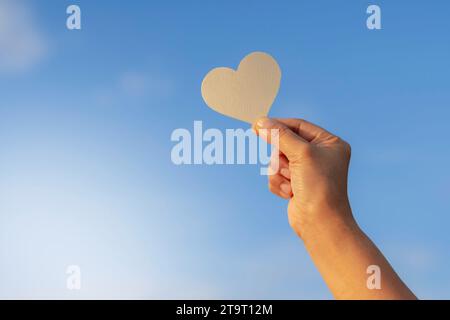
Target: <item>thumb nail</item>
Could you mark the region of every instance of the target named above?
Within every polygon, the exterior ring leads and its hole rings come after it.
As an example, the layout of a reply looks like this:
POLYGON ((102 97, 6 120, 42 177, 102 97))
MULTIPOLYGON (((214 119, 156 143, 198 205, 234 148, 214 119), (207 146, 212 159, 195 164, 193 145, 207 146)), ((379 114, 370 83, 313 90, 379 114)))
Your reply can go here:
POLYGON ((266 117, 261 117, 263 118, 258 119, 256 123, 257 128, 269 128, 274 126, 275 122, 271 119, 266 117))

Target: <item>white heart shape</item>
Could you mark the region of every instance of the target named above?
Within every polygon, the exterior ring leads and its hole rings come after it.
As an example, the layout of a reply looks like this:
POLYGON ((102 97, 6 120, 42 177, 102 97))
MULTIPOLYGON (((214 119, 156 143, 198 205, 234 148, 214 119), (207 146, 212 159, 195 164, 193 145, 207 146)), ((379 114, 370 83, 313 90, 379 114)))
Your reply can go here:
POLYGON ((250 123, 252 123, 260 117, 267 115, 278 93, 281 79, 281 71, 279 66, 275 59, 266 53, 260 52, 253 52, 245 57, 240 63, 236 71, 232 69, 223 67, 213 69, 207 74, 203 80, 201 90, 203 99, 210 108, 224 115, 250 123))

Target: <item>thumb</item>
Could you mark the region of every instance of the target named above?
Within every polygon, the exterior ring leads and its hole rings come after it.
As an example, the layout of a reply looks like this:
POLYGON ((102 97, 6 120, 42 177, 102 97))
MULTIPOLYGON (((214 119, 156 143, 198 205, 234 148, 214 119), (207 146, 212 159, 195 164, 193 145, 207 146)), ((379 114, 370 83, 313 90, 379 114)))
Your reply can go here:
POLYGON ((288 159, 293 157, 301 153, 304 148, 308 146, 308 142, 294 132, 287 126, 283 123, 274 119, 264 117, 257 120, 253 126, 253 128, 259 136, 265 140, 268 143, 272 144, 284 154, 285 154, 288 159))

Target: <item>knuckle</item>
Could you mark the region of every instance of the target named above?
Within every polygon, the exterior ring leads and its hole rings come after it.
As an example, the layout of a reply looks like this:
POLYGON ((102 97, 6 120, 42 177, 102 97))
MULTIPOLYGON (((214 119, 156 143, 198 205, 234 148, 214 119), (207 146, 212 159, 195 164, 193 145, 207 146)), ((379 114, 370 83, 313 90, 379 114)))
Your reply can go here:
POLYGON ((348 143, 346 143, 346 151, 349 156, 352 154, 352 148, 350 144, 348 143))
POLYGON ((340 139, 340 142, 342 146, 342 148, 345 154, 349 156, 351 155, 351 145, 349 143, 342 139, 340 139))
POLYGON ((304 119, 298 118, 296 119, 297 123, 297 131, 300 132, 308 122, 304 119))
POLYGON ((351 152, 351 148, 350 144, 341 138, 336 136, 335 135, 332 139, 332 143, 338 147, 344 154, 350 156, 351 152))
POLYGON ((273 183, 269 183, 268 186, 269 191, 275 194, 277 194, 278 190, 278 186, 277 188, 273 183))
POLYGON ((298 123, 300 125, 305 123, 306 121, 305 119, 301 118, 294 118, 294 121, 298 123))

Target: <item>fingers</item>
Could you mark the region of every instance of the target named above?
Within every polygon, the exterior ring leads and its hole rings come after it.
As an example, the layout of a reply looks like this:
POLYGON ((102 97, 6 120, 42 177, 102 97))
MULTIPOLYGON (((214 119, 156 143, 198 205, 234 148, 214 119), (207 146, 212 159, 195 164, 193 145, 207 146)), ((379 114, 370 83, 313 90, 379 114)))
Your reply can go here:
POLYGON ((275 147, 285 154, 287 158, 293 157, 300 152, 304 148, 308 145, 308 142, 293 131, 289 127, 283 123, 273 119, 265 118, 261 118, 255 123, 254 128, 258 135, 266 141, 275 145, 275 147))
POLYGON ((285 155, 278 150, 274 150, 271 156, 270 167, 271 172, 274 174, 279 174, 286 178, 286 179, 290 180, 291 176, 291 174, 289 168, 289 162, 285 155))
POLYGON ((290 199, 292 196, 292 191, 290 183, 290 181, 283 176, 279 174, 275 174, 277 175, 273 175, 269 176, 269 190, 274 194, 282 198, 286 199, 290 199))
POLYGON ((315 140, 331 136, 333 136, 331 133, 320 127, 305 120, 288 118, 287 119, 279 118, 274 119, 285 125, 304 139, 309 142, 313 142, 315 140))

